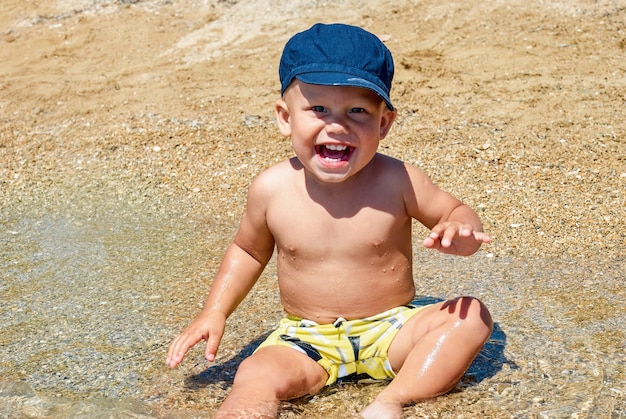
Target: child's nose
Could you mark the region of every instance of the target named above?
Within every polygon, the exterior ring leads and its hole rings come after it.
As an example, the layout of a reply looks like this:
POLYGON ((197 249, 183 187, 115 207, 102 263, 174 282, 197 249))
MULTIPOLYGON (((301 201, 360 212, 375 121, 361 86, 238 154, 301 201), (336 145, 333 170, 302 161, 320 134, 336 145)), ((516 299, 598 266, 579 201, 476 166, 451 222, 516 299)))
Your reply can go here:
POLYGON ((326 125, 326 129, 327 133, 338 134, 348 134, 350 131, 348 123, 345 118, 343 118, 340 116, 334 116, 328 120, 326 125))

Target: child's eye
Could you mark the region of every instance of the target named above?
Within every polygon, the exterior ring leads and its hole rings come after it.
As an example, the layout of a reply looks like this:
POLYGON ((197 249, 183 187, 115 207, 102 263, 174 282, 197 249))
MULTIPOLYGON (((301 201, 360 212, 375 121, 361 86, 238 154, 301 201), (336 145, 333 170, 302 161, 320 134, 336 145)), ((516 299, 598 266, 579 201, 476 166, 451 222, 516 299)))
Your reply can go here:
POLYGON ((350 110, 351 113, 362 113, 366 112, 364 108, 356 107, 350 110))
POLYGON ((312 106, 312 111, 318 113, 322 113, 326 111, 326 109, 322 106, 312 106))

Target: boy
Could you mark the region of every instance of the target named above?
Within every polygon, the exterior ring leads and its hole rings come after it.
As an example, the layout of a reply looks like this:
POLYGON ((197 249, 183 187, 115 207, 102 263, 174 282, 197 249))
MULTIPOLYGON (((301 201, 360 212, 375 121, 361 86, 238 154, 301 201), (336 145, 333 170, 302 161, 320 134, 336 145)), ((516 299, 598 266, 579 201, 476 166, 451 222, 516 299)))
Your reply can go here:
POLYGON ((278 279, 281 301, 288 316, 257 350, 239 365, 231 392, 220 408, 217 417, 276 417, 280 401, 315 393, 323 387, 345 377, 393 380, 362 413, 363 417, 401 417, 403 405, 445 393, 454 387, 492 332, 492 321, 484 304, 469 296, 427 306, 410 305, 415 295, 412 265, 411 223, 413 217, 432 230, 422 245, 446 253, 471 256, 482 244, 490 242, 475 212, 452 196, 436 187, 420 169, 376 152, 380 141, 387 135, 397 114, 389 97, 394 68, 390 51, 374 35, 354 26, 318 24, 288 40, 280 62, 281 98, 274 106, 280 133, 291 138, 295 157, 266 170, 253 181, 248 192, 246 209, 232 244, 228 248, 202 310, 170 345, 166 364, 175 368, 190 348, 201 340, 207 340, 206 359, 213 361, 228 318, 255 283, 276 249, 278 279))

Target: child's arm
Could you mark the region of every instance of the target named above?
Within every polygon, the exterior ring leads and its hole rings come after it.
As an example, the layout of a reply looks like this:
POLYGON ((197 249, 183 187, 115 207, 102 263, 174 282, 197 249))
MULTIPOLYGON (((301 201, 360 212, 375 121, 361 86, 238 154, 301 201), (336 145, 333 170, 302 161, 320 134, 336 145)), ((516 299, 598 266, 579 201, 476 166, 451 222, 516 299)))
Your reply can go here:
POLYGON ((438 250, 443 253, 467 256, 476 252, 483 243, 489 243, 491 239, 483 230, 479 217, 472 209, 453 196, 437 187, 420 169, 407 165, 406 167, 411 184, 410 191, 405 197, 408 214, 432 230, 423 242, 424 247, 438 250))
POLYGON ((203 308, 195 318, 169 346, 166 364, 173 368, 181 362, 189 349, 202 340, 207 340, 205 355, 210 362, 214 360, 220 342, 224 332, 226 320, 245 297, 256 282, 272 255, 274 246, 274 239, 267 227, 265 220, 265 198, 262 194, 262 188, 253 182, 248 192, 247 209, 241 221, 238 231, 232 244, 228 247, 203 308))
POLYGON ((181 362, 189 349, 202 340, 207 340, 205 355, 208 361, 214 361, 220 341, 224 332, 226 320, 228 317, 245 297, 260 275, 265 265, 256 260, 236 244, 232 243, 227 250, 219 270, 203 308, 193 320, 169 346, 166 364, 173 368, 181 362))

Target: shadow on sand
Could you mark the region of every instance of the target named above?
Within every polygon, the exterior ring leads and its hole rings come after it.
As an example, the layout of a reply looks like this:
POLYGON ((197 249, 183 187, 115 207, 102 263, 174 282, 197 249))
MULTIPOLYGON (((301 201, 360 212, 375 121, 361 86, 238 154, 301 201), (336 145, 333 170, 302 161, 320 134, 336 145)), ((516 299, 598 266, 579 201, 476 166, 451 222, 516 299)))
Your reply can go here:
MULTIPOLYGON (((493 376, 502 369, 504 364, 508 364, 512 370, 519 368, 515 363, 507 359, 504 353, 506 345, 506 336, 498 323, 494 323, 494 327, 491 336, 462 379, 459 386, 464 387, 471 386, 493 376)), ((239 353, 227 361, 211 366, 200 373, 187 378, 186 387, 191 390, 198 390, 212 384, 221 384, 222 389, 227 389, 232 386, 234 374, 242 361, 253 353, 256 348, 264 341, 272 331, 268 331, 247 344, 239 353)), ((437 303, 445 300, 440 298, 427 296, 418 296, 414 301, 424 305, 437 303)))
POLYGON ((192 375, 185 380, 185 386, 191 390, 198 390, 212 384, 220 383, 223 389, 227 389, 232 386, 234 375, 241 362, 252 354, 257 347, 268 337, 271 331, 267 331, 247 344, 240 352, 230 359, 224 362, 210 366, 210 367, 198 374, 192 375))

